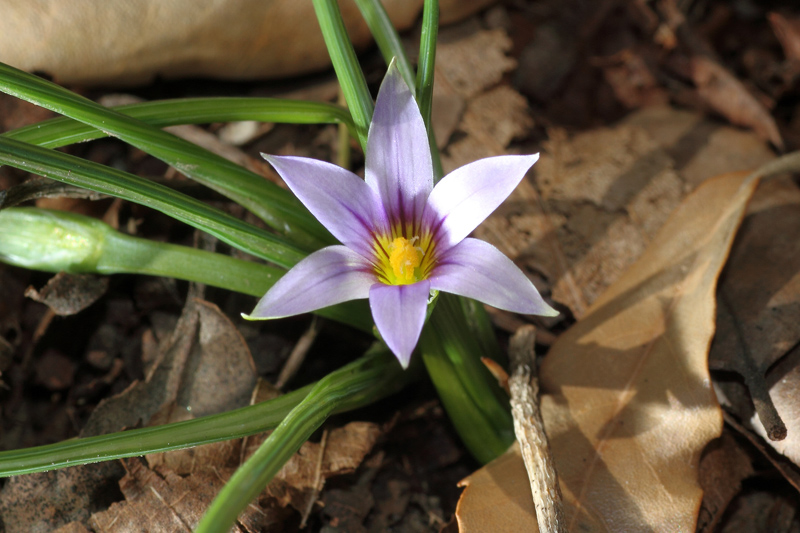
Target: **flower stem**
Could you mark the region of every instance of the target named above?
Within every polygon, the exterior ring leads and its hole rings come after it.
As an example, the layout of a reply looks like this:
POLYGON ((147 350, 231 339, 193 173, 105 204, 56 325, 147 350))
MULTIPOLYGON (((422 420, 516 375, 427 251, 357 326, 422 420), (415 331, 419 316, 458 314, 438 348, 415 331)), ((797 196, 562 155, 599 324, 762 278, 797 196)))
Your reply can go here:
POLYGON ((424 362, 448 413, 470 452, 480 461, 488 462, 504 452, 513 440, 513 423, 507 397, 480 361, 481 356, 485 355, 480 347, 486 345, 486 340, 480 341, 470 326, 458 297, 440 293, 437 306, 423 332, 420 344, 424 362))

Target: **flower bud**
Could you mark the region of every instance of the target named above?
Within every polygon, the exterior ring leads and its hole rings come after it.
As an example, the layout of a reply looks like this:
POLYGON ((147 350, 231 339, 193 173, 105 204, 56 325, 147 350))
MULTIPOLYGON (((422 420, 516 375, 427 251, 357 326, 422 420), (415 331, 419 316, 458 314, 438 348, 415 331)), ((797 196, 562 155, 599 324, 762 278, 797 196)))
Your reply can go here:
POLYGON ((81 215, 66 212, 24 207, 0 209, 0 261, 17 266, 53 272, 65 271, 75 273, 93 270, 101 253, 107 233, 111 231, 111 227, 101 221, 81 215))

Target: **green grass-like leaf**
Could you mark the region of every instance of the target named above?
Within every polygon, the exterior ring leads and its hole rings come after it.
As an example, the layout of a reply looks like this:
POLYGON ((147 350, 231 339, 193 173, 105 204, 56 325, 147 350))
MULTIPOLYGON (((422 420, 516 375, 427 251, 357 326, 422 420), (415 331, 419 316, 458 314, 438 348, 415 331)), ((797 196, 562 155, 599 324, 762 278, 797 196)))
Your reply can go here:
POLYGON ((438 181, 443 176, 443 172, 440 155, 431 121, 432 104, 435 66, 435 56, 438 31, 439 8, 438 0, 425 0, 424 5, 416 83, 416 97, 428 134, 434 168, 434 180, 438 181))
POLYGON ((398 379, 404 375, 395 359, 384 346, 372 350, 364 357, 361 374, 356 380, 348 368, 331 373, 317 383, 305 398, 289 413, 261 446, 231 478, 208 509, 196 532, 207 533, 229 530, 239 514, 263 489, 286 462, 327 418, 348 402, 352 402, 374 388, 376 383, 382 382, 388 385, 392 382, 387 379, 398 379))
POLYGON ((0 90, 79 121, 120 139, 173 166, 184 174, 230 198, 251 211, 276 230, 287 235, 299 246, 309 251, 331 242, 329 234, 294 196, 252 172, 221 157, 160 129, 124 114, 105 107, 52 83, 4 64, 0 63, 0 90))
MULTIPOLYGON (((345 124, 355 137, 355 128, 351 116, 345 108, 331 103, 269 98, 231 97, 214 97, 210 98, 189 98, 146 102, 115 107, 114 110, 159 128, 176 125, 242 121, 252 120, 262 122, 302 124, 337 123, 345 124)), ((6 132, 3 136, 49 148, 55 148, 105 137, 107 133, 67 117, 59 117, 6 132)))
POLYGON ((73 156, 0 136, 0 164, 5 164, 60 181, 124 199, 148 206, 213 235, 230 245, 288 269, 305 257, 306 253, 278 237, 210 206, 198 200, 147 179, 73 156))
POLYGON ((354 121, 358 139, 363 150, 366 150, 366 141, 374 107, 373 101, 351 42, 349 38, 336 0, 312 0, 320 27, 340 85, 354 121))
POLYGON ((375 40, 387 65, 394 59, 397 67, 406 83, 411 90, 412 94, 415 94, 415 78, 413 69, 403 47, 398 34, 381 2, 377 0, 356 0, 357 5, 375 40))
MULTIPOLYGON (((68 441, 25 449, 0 452, 0 477, 46 471, 71 466, 179 449, 252 435, 274 428, 315 388, 310 385, 269 401, 228 412, 188 421, 68 441)), ((334 393, 339 394, 343 390, 348 391, 345 398, 335 397, 336 405, 333 412, 344 412, 370 404, 401 389, 414 377, 411 373, 402 371, 394 358, 370 355, 361 358, 335 371, 334 393)))

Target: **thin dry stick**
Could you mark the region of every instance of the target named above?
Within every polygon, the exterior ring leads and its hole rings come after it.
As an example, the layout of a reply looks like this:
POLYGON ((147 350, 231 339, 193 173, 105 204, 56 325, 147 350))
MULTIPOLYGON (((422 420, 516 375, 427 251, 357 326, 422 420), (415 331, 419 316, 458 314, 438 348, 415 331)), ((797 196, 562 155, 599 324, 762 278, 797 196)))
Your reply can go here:
POLYGON ((538 398, 538 380, 535 374, 535 364, 533 351, 535 335, 535 327, 527 325, 519 328, 511 339, 509 352, 512 373, 508 381, 516 436, 519 443, 529 479, 540 533, 567 533, 562 506, 562 499, 557 475, 541 417, 538 398))
POLYGON ((286 384, 295 374, 299 369, 308 351, 316 338, 319 331, 317 318, 313 316, 311 324, 307 330, 299 339, 282 369, 274 386, 278 389, 282 389, 286 384))
POLYGON ((314 504, 318 498, 321 489, 323 461, 326 449, 328 432, 326 428, 323 432, 320 444, 320 449, 316 467, 313 489, 308 499, 302 518, 300 525, 301 529, 305 528, 308 519, 313 509, 314 504))

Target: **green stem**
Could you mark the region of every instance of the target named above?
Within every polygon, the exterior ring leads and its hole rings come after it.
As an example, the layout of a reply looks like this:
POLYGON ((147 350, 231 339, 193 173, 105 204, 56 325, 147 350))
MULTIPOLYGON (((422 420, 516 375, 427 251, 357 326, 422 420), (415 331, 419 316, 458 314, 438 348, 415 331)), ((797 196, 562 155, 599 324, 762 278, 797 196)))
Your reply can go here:
POLYGON ((480 462, 486 464, 505 452, 511 442, 508 437, 497 432, 492 423, 481 410, 467 391, 464 384, 458 379, 456 370, 443 346, 442 340, 434 328, 426 326, 422 334, 420 346, 423 361, 446 411, 456 430, 470 453, 480 462))

